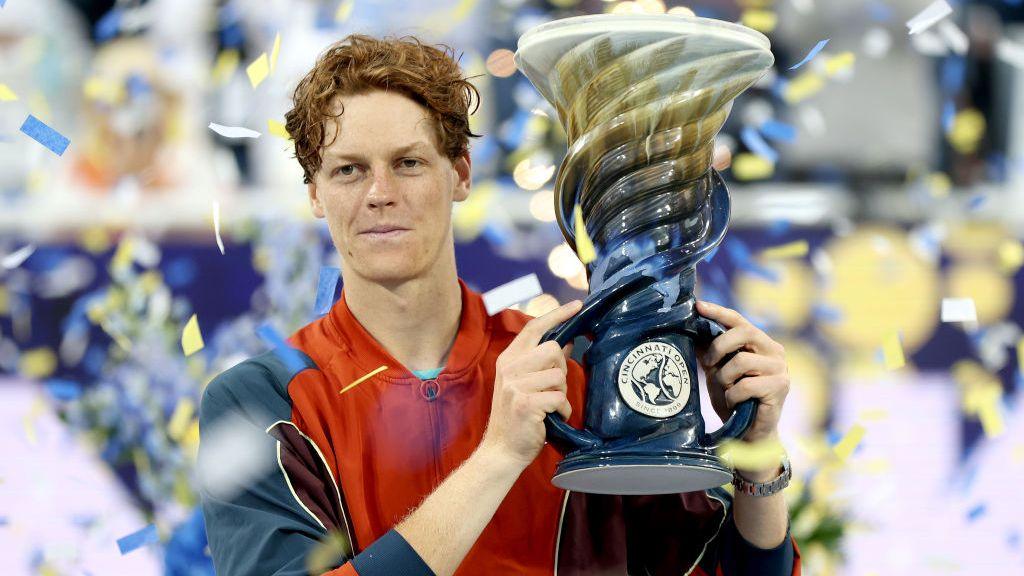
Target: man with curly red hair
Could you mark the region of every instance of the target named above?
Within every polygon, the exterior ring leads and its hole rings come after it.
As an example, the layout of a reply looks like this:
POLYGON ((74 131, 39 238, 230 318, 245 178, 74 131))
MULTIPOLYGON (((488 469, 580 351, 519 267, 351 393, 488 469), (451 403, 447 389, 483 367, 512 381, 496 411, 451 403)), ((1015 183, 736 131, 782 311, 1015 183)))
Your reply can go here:
MULTIPOLYGON (((489 317, 479 296, 456 276, 451 207, 470 195, 469 109, 480 96, 463 76, 451 50, 425 45, 414 38, 378 39, 355 34, 328 48, 297 87, 287 121, 315 217, 325 219, 342 264, 344 293, 328 314, 292 334, 286 355, 280 349, 246 361, 218 376, 205 390, 201 410, 200 468, 209 431, 227 418, 267 439, 259 445, 277 465, 230 494, 203 484, 203 506, 213 560, 219 575, 293 575, 324 571, 331 575, 371 575, 799 574, 799 556, 788 533, 786 508, 780 492, 764 498, 738 492, 734 503, 723 489, 661 496, 600 496, 565 492, 550 483, 561 454, 545 443, 544 416, 555 411, 579 428, 586 385, 582 367, 555 343, 539 343, 545 332, 579 312, 580 301, 570 302, 537 319, 509 309, 489 317), (345 542, 345 554, 312 563, 335 537, 345 542), (303 364, 294 369, 283 357, 298 356, 303 364)), ((703 362, 720 413, 751 396, 761 399, 757 419, 744 440, 773 439, 789 383, 782 348, 734 311, 700 302, 699 312, 731 328, 705 352, 703 362)), ((753 481, 770 480, 779 470, 743 471, 753 481)))

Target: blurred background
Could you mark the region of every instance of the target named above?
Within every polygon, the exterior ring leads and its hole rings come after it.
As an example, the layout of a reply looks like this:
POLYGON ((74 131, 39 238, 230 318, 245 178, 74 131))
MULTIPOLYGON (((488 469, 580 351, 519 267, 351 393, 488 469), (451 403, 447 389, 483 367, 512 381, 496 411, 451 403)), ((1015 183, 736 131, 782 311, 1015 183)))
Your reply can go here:
MULTIPOLYGON (((483 96, 473 122, 474 189, 454 215, 460 276, 482 293, 533 272, 544 292, 516 305, 534 315, 586 293, 586 274, 553 222, 552 177, 565 151, 565 138, 552 110, 509 59, 519 36, 532 26, 561 17, 606 12, 679 12, 680 2, 581 0, 0 0, 0 428, 0 571, 4 574, 212 574, 196 490, 197 404, 205 384, 219 371, 268 348, 256 329, 267 323, 285 336, 314 318, 320 268, 339 265, 324 224, 310 217, 301 173, 283 125, 291 91, 324 47, 350 33, 413 35, 452 46, 483 96), (227 137, 209 124, 249 129, 248 137, 227 137)), ((787 495, 807 574, 1024 574, 1024 504, 1014 495, 1024 469, 1024 407, 1020 402, 1024 356, 1024 245, 1024 0, 908 0, 708 0, 684 4, 698 14, 753 26, 771 38, 776 68, 738 100, 718 140, 733 151, 733 166, 724 173, 733 197, 733 225, 720 249, 699 266, 699 297, 735 307, 785 345, 793 382, 781 426, 796 474, 787 495), (910 34, 906 23, 924 12, 925 30, 910 34)), ((719 422, 709 406, 703 411, 711 429, 719 422)))

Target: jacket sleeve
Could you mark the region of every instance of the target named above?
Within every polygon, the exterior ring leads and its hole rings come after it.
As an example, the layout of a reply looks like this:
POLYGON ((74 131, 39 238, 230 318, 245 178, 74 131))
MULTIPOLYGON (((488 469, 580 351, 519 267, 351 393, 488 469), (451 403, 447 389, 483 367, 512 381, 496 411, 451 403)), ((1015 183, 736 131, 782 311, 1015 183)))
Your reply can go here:
POLYGON ((799 576, 801 572, 800 556, 798 548, 787 527, 786 537, 780 545, 771 549, 763 549, 755 546, 744 538, 739 532, 734 521, 732 510, 730 510, 720 532, 710 544, 699 566, 708 576, 799 576))
MULTIPOLYGON (((260 366, 242 363, 214 379, 203 394, 200 410, 199 476, 202 506, 215 573, 221 576, 308 576, 307 559, 316 550, 318 565, 333 567, 324 576, 433 576, 432 571, 400 534, 392 529, 353 558, 339 552, 331 552, 328 558, 321 557, 325 548, 319 544, 327 535, 326 522, 320 518, 297 496, 290 478, 282 464, 282 442, 267 432, 275 421, 291 417, 287 395, 274 394, 273 374, 260 366), (251 451, 260 457, 234 459, 231 449, 251 451), (224 437, 229 440, 226 451, 224 437), (224 459, 232 462, 225 467, 224 459)), ((302 474, 306 481, 316 473, 312 470, 310 475, 302 474)), ((284 456, 292 464, 298 459, 284 456)))

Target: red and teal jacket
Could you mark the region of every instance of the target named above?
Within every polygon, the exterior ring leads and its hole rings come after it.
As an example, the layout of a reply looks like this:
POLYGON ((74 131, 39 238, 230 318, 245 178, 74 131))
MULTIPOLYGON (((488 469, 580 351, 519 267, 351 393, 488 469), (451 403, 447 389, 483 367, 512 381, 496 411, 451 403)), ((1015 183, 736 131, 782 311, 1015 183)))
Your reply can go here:
MULTIPOLYGON (((394 527, 475 451, 483 436, 491 405, 496 359, 530 318, 512 309, 488 317, 481 297, 461 281, 462 307, 460 327, 446 364, 436 379, 420 380, 393 358, 354 318, 342 297, 327 315, 301 328, 287 342, 303 366, 284 361, 281 349, 244 361, 216 377, 204 391, 200 412, 200 469, 209 430, 226 417, 266 439, 259 446, 276 465, 224 497, 202 488, 202 504, 212 558, 218 576, 306 576, 307 557, 329 533, 341 533, 351 543, 351 554, 337 559, 327 576, 432 575, 430 569, 394 527), (341 394, 343 388, 382 366, 388 368, 341 394)), ((524 470, 458 569, 457 576, 710 575, 800 575, 799 553, 790 535, 777 549, 756 548, 739 534, 732 520, 730 495, 722 489, 658 496, 609 496, 567 492, 550 483, 561 454, 547 444, 534 462, 524 470)), ((582 366, 569 362, 568 395, 573 408, 571 424, 581 428, 586 385, 582 366)))

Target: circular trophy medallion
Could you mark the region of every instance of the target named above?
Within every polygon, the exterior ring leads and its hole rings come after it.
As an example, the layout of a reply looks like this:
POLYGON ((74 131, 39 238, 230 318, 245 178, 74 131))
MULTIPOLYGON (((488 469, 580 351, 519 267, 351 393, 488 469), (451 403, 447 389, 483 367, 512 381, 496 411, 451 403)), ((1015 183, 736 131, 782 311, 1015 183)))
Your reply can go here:
POLYGON ((657 341, 640 344, 632 349, 620 366, 618 374, 618 384, 620 393, 627 404, 634 410, 649 416, 663 418, 675 415, 683 409, 689 398, 691 383, 690 376, 681 353, 676 347, 666 343, 657 341))

